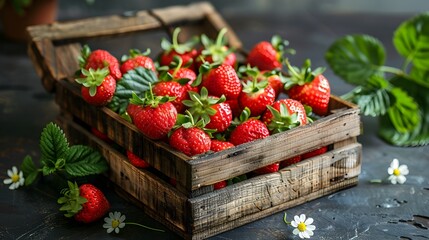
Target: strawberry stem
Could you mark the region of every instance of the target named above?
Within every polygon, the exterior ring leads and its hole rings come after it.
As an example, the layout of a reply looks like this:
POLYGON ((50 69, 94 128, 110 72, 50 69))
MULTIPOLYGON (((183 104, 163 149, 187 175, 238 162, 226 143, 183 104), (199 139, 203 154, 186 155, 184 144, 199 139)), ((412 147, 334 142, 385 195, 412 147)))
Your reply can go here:
POLYGON ((221 47, 223 46, 223 41, 225 33, 226 35, 227 30, 226 28, 222 28, 219 33, 216 40, 216 46, 221 47))

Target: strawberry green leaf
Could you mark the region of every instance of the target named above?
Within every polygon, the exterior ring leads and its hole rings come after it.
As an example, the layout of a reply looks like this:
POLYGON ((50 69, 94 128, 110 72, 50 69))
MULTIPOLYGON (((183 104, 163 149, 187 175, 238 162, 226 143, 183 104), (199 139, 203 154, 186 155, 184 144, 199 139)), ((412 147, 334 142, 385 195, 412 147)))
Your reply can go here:
POLYGON ((117 113, 122 114, 125 112, 129 102, 129 99, 132 98, 132 93, 135 92, 139 97, 143 97, 146 91, 150 88, 150 84, 159 81, 156 73, 149 69, 139 67, 123 75, 122 79, 117 82, 116 90, 113 98, 108 107, 117 113))
POLYGON ((423 69, 429 69, 429 13, 424 13, 417 16, 402 23, 397 29, 394 34, 393 42, 395 47, 399 54, 406 58, 405 63, 405 69, 408 64, 412 62, 416 67, 423 69))
POLYGON ((24 159, 22 164, 21 165, 21 169, 23 172, 25 179, 25 184, 26 186, 30 185, 35 181, 38 176, 39 172, 34 163, 31 157, 32 156, 27 155, 24 159))
POLYGON ((392 106, 388 111, 388 114, 392 123, 397 131, 403 133, 409 132, 415 128, 420 122, 419 107, 412 97, 411 97, 405 92, 399 88, 392 88, 391 92, 395 99, 395 103, 392 106))
POLYGON ((370 76, 383 74, 381 69, 385 61, 385 51, 381 42, 371 36, 365 35, 348 35, 334 42, 330 47, 326 53, 325 58, 333 71, 339 76, 349 83, 357 85, 365 84, 365 83, 370 76))
MULTIPOLYGON (((41 160, 42 164, 49 167, 49 169, 55 168, 55 164, 58 159, 65 158, 66 153, 69 148, 69 144, 67 140, 63 131, 57 125, 53 123, 49 123, 43 130, 41 136, 40 142, 41 156, 41 160)), ((46 171, 47 173, 51 171, 46 171)), ((45 169, 44 172, 45 173, 45 169)))
POLYGON ((67 160, 64 168, 67 173, 72 176, 78 177, 102 173, 108 170, 108 165, 106 161, 101 154, 97 151, 87 146, 77 145, 71 147, 67 153, 67 160))
POLYGON ((424 87, 429 88, 429 66, 425 69, 423 69, 419 68, 415 66, 411 69, 410 74, 410 76, 413 80, 414 82, 423 86, 424 87))

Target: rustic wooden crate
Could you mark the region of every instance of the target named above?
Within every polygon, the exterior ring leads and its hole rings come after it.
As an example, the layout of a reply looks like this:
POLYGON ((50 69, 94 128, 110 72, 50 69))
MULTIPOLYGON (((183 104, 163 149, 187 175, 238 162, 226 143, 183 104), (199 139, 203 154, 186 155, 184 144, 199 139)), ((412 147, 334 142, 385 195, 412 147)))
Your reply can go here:
POLYGON ((213 38, 223 26, 229 29, 227 35, 230 45, 243 53, 242 44, 232 30, 208 2, 137 12, 123 16, 102 17, 28 28, 33 40, 29 48, 29 53, 47 91, 55 92, 56 101, 63 114, 57 121, 74 142, 89 144, 98 148, 108 160, 110 167, 109 178, 126 193, 128 199, 133 199, 150 215, 186 238, 195 239, 205 238, 236 227, 271 214, 356 184, 361 165, 361 146, 355 139, 360 133, 359 108, 335 96, 331 96, 329 110, 330 114, 310 124, 260 140, 240 145, 221 152, 193 157, 189 157, 173 149, 163 142, 150 140, 140 133, 137 128, 106 107, 95 107, 86 103, 80 96, 80 88, 74 81, 73 75, 78 68, 77 58, 80 53, 81 43, 89 39, 105 37, 113 37, 150 31, 162 31, 170 34, 173 27, 180 26, 183 30, 181 36, 185 38, 195 34, 206 33, 213 38), (259 168, 327 145, 331 149, 326 153, 280 170, 279 172, 256 177, 229 186, 223 189, 214 191, 212 185, 216 182, 238 176, 259 168), (146 160, 153 167, 148 170, 140 170, 131 165, 123 154, 125 149, 130 150, 146 160), (89 127, 95 127, 104 133, 116 143, 108 144, 98 139, 88 132, 89 127), (175 188, 167 182, 169 178, 177 179, 175 188), (118 145, 122 150, 116 150, 118 145))

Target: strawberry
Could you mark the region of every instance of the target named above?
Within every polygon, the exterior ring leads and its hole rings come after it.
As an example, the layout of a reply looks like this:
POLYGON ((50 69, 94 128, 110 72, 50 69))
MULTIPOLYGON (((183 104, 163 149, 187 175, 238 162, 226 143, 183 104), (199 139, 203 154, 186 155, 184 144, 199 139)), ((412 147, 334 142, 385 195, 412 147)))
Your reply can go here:
POLYGON ((304 63, 302 69, 299 69, 290 65, 288 61, 286 61, 290 77, 286 78, 285 89, 290 98, 300 101, 303 104, 307 105, 311 107, 313 112, 321 116, 325 116, 328 111, 328 106, 330 98, 330 86, 328 80, 321 73, 325 70, 322 68, 318 68, 311 72, 311 63, 308 58, 304 63))
POLYGON ((177 127, 172 133, 169 139, 169 144, 174 148, 180 151, 189 156, 193 156, 198 154, 202 154, 210 150, 211 142, 210 135, 203 129, 205 124, 203 119, 202 119, 195 123, 193 118, 191 114, 187 110, 187 115, 181 115, 179 118, 185 120, 182 122, 178 121, 177 127))
POLYGON ((291 99, 282 99, 275 101, 272 105, 267 107, 269 109, 262 115, 262 120, 269 130, 271 134, 282 132, 289 130, 298 126, 307 124, 307 118, 306 111, 303 105, 298 101, 291 99))
POLYGON ((269 85, 274 89, 275 93, 275 97, 277 98, 284 89, 284 82, 283 77, 281 73, 277 71, 262 71, 261 74, 263 76, 262 79, 267 79, 269 85))
POLYGON ((133 122, 138 129, 146 136, 151 139, 158 140, 166 137, 168 133, 173 127, 176 121, 177 117, 177 111, 173 104, 170 101, 174 99, 174 98, 163 96, 154 96, 151 88, 148 92, 147 90, 144 98, 139 98, 134 92, 132 98, 129 103, 132 104, 139 105, 139 108, 131 107, 127 108, 131 110, 129 113, 133 122))
POLYGON ((234 147, 234 146, 231 142, 218 140, 216 139, 212 139, 211 142, 211 150, 215 152, 224 151, 222 150, 228 149, 234 147))
POLYGON ((319 148, 303 154, 301 156, 303 160, 306 159, 320 155, 326 152, 327 152, 328 148, 327 146, 322 146, 324 147, 319 148))
POLYGON ((213 185, 215 191, 216 190, 221 189, 226 187, 227 185, 227 181, 223 180, 223 181, 218 182, 213 185))
POLYGON ((198 92, 200 88, 192 86, 193 82, 195 81, 197 77, 195 72, 191 69, 187 68, 180 67, 182 68, 172 69, 171 69, 168 71, 171 75, 173 79, 172 80, 180 83, 183 79, 187 80, 187 82, 184 86, 186 87, 187 91, 191 91, 198 92))
POLYGON ((175 99, 171 101, 171 102, 179 113, 185 111, 185 106, 181 103, 185 100, 190 98, 189 97, 187 93, 187 88, 176 81, 160 81, 153 86, 152 90, 155 95, 160 96, 175 97, 175 99))
POLYGON ((273 88, 269 85, 267 80, 258 81, 257 79, 259 71, 252 69, 247 69, 247 73, 250 78, 249 80, 244 80, 242 83, 243 87, 238 99, 239 104, 242 110, 246 107, 250 109, 251 113, 251 116, 258 116, 262 114, 266 110, 267 106, 272 104, 275 100, 275 92, 273 88))
POLYGON ((231 65, 234 69, 237 63, 235 54, 231 49, 226 46, 224 37, 228 29, 222 28, 218 34, 216 41, 213 41, 203 34, 201 37, 201 42, 204 48, 198 52, 199 54, 196 59, 197 69, 205 62, 212 63, 231 65))
POLYGON ((282 161, 280 163, 280 168, 283 168, 299 162, 302 160, 301 157, 301 155, 299 155, 282 161))
POLYGON ((270 173, 277 172, 279 169, 280 164, 278 163, 274 163, 261 168, 257 169, 251 172, 257 175, 267 174, 270 173))
POLYGON ((59 198, 57 202, 64 205, 60 209, 60 211, 66 211, 65 216, 68 217, 74 217, 75 221, 86 223, 90 223, 98 220, 104 216, 110 208, 110 204, 101 190, 91 184, 84 184, 79 187, 77 183, 73 183, 68 181, 69 188, 61 191, 65 195, 59 198))
POLYGON ((228 99, 224 102, 226 103, 230 106, 233 118, 237 117, 241 114, 242 110, 240 107, 239 102, 238 104, 238 99, 229 99, 228 101, 228 99))
POLYGON ((260 71, 269 70, 267 71, 274 70, 279 70, 282 68, 283 56, 286 52, 294 54, 294 49, 286 49, 285 47, 289 45, 288 41, 282 40, 280 36, 276 35, 272 37, 271 42, 266 41, 262 41, 256 44, 250 51, 247 58, 247 63, 254 67, 258 67, 260 71))
POLYGON ((141 67, 152 70, 152 71, 156 72, 156 68, 154 63, 152 59, 148 56, 150 53, 150 49, 148 49, 143 53, 139 52, 141 51, 137 49, 131 49, 128 56, 126 55, 122 56, 121 61, 122 63, 120 67, 120 71, 124 74, 131 70, 132 70, 138 67, 141 67))
POLYGON ((231 132, 229 141, 235 146, 252 141, 265 138, 269 136, 269 131, 265 124, 259 120, 252 118, 248 118, 251 114, 249 109, 245 108, 240 116, 239 120, 235 121, 238 125, 231 132))
POLYGON ((240 81, 236 72, 230 65, 224 64, 218 66, 214 65, 209 65, 205 64, 199 69, 202 73, 202 81, 201 86, 206 87, 210 95, 220 97, 224 94, 227 100, 233 99, 237 99, 241 91, 242 87, 240 81))
POLYGON ((87 70, 92 69, 96 70, 101 69, 108 67, 109 73, 115 80, 121 79, 122 75, 120 69, 120 65, 118 60, 111 54, 108 51, 99 49, 92 51, 87 44, 82 48, 81 55, 79 58, 79 63, 80 67, 87 70))
POLYGON ((142 159, 130 151, 128 149, 126 152, 128 160, 129 160, 132 165, 138 168, 146 168, 150 166, 144 159, 142 159))
POLYGON ((84 100, 90 104, 97 106, 103 106, 110 102, 112 99, 116 89, 116 81, 109 73, 108 67, 106 68, 95 70, 91 68, 89 70, 81 69, 83 77, 75 80, 82 85, 81 89, 81 93, 84 100))
POLYGON ((202 87, 200 94, 190 91, 189 94, 191 100, 186 100, 182 103, 189 108, 189 111, 195 119, 201 118, 207 123, 205 127, 208 129, 212 129, 216 132, 224 132, 230 125, 232 121, 232 114, 230 106, 224 102, 226 98, 222 96, 221 98, 216 97, 208 96, 208 92, 206 88, 202 87))
POLYGON ((98 138, 104 141, 104 142, 111 143, 113 142, 107 135, 97 129, 98 128, 91 127, 91 132, 98 138))
POLYGON ((191 40, 181 44, 178 43, 178 35, 181 30, 179 27, 174 29, 172 39, 172 43, 166 39, 162 39, 161 44, 163 51, 160 56, 159 61, 161 66, 168 66, 172 63, 175 56, 180 57, 182 61, 184 66, 188 66, 189 68, 194 69, 194 58, 196 58, 198 54, 197 50, 192 47, 198 42, 198 38, 191 39, 191 40))

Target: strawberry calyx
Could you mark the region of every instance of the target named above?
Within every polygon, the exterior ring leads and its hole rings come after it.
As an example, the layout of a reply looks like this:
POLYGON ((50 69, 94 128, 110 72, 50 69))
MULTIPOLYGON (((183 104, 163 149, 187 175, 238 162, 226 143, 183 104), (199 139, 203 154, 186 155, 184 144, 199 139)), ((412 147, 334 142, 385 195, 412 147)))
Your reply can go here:
POLYGON ((314 79, 317 75, 322 74, 325 70, 325 68, 321 67, 317 68, 314 70, 311 69, 311 63, 310 59, 306 59, 303 64, 301 68, 295 67, 297 66, 292 66, 289 62, 287 58, 285 61, 290 77, 285 77, 285 84, 284 86, 285 90, 289 90, 291 88, 296 85, 300 85, 301 86, 314 80, 314 79))
POLYGON ((222 63, 229 54, 233 52, 233 49, 227 47, 226 44, 226 40, 225 35, 227 31, 227 29, 226 28, 222 28, 219 32, 215 41, 212 40, 204 34, 201 35, 201 42, 204 47, 204 48, 201 52, 202 57, 203 56, 211 56, 211 57, 214 63, 215 62, 222 63))
POLYGON ((79 65, 80 68, 84 68, 86 66, 87 60, 90 54, 91 54, 91 50, 89 46, 85 44, 82 48, 81 50, 81 54, 78 59, 79 65))
POLYGON ((165 37, 161 41, 161 47, 167 54, 172 51, 174 50, 175 52, 179 54, 183 54, 192 50, 194 46, 198 43, 199 40, 197 36, 195 36, 188 41, 181 44, 178 41, 178 36, 181 30, 180 28, 175 28, 172 35, 172 42, 168 41, 165 37))
POLYGON ((145 91, 145 97, 141 98, 134 92, 132 92, 132 97, 129 101, 131 104, 138 105, 145 107, 149 106, 152 108, 156 108, 161 104, 175 100, 176 97, 164 96, 155 96, 152 90, 152 86, 149 82, 149 91, 145 91))
POLYGON ((148 47, 145 52, 142 52, 138 49, 130 49, 129 51, 129 55, 123 55, 121 58, 121 62, 124 62, 130 59, 132 59, 138 56, 144 56, 148 57, 151 52, 151 51, 148 47))
POLYGON ((286 53, 293 55, 297 52, 295 50, 291 48, 287 48, 289 45, 289 41, 283 39, 278 35, 274 35, 271 39, 271 44, 276 51, 277 53, 277 59, 279 62, 283 62, 284 59, 283 58, 286 53))
POLYGON ((240 125, 240 124, 245 122, 250 119, 259 119, 259 116, 257 116, 251 117, 251 110, 247 107, 245 107, 241 113, 239 117, 234 118, 231 124, 231 127, 234 127, 240 125))
POLYGON ((245 73, 245 75, 249 77, 251 81, 242 81, 242 85, 243 85, 242 91, 251 95, 257 95, 264 92, 264 89, 268 86, 269 82, 265 79, 260 81, 258 81, 258 79, 261 74, 257 67, 253 67, 253 68, 248 65, 248 66, 239 70, 242 74, 245 73))
POLYGON ((299 126, 300 122, 298 118, 298 114, 299 113, 295 112, 292 114, 290 114, 286 105, 287 104, 281 103, 280 106, 280 111, 271 106, 267 106, 267 107, 272 114, 273 116, 270 123, 267 126, 270 131, 270 132, 275 133, 285 132, 286 131, 294 128, 299 126))
POLYGON ((209 120, 205 119, 201 117, 195 117, 189 110, 185 110, 185 114, 179 114, 178 113, 176 122, 173 128, 173 130, 177 129, 181 127, 188 129, 189 128, 197 128, 202 130, 208 134, 210 138, 213 138, 212 134, 216 132, 216 129, 208 129, 204 127, 208 124, 209 120))
POLYGON ((87 70, 83 68, 81 69, 81 73, 83 77, 75 79, 76 82, 88 88, 89 88, 89 93, 91 97, 95 96, 95 95, 97 91, 97 87, 101 85, 106 77, 110 74, 108 67, 104 67, 106 68, 95 70, 91 68, 87 70))
POLYGON ((220 103, 225 102, 226 99, 224 95, 220 97, 209 96, 206 88, 202 87, 199 94, 193 91, 189 91, 190 100, 184 100, 182 103, 189 108, 189 112, 196 118, 200 118, 204 120, 206 124, 210 121, 210 116, 215 115, 216 111, 212 106, 220 103))
MULTIPOLYGON (((181 78, 179 79, 175 77, 178 71, 183 67, 183 60, 179 56, 175 56, 174 55, 173 60, 169 66, 163 66, 157 69, 160 71, 159 78, 160 81, 174 81, 178 82, 182 86, 187 84, 187 83, 191 81, 191 79, 187 78, 181 78), (174 69, 172 73, 169 70, 174 69)), ((187 65, 193 61, 189 61, 187 65)))
POLYGON ((62 211, 67 212, 63 215, 67 217, 72 217, 80 211, 83 207, 82 205, 87 202, 87 199, 81 196, 78 184, 76 182, 72 183, 73 182, 68 181, 68 188, 61 190, 61 194, 65 195, 61 197, 57 200, 58 205, 59 204, 63 204, 62 205, 59 210, 62 211))

